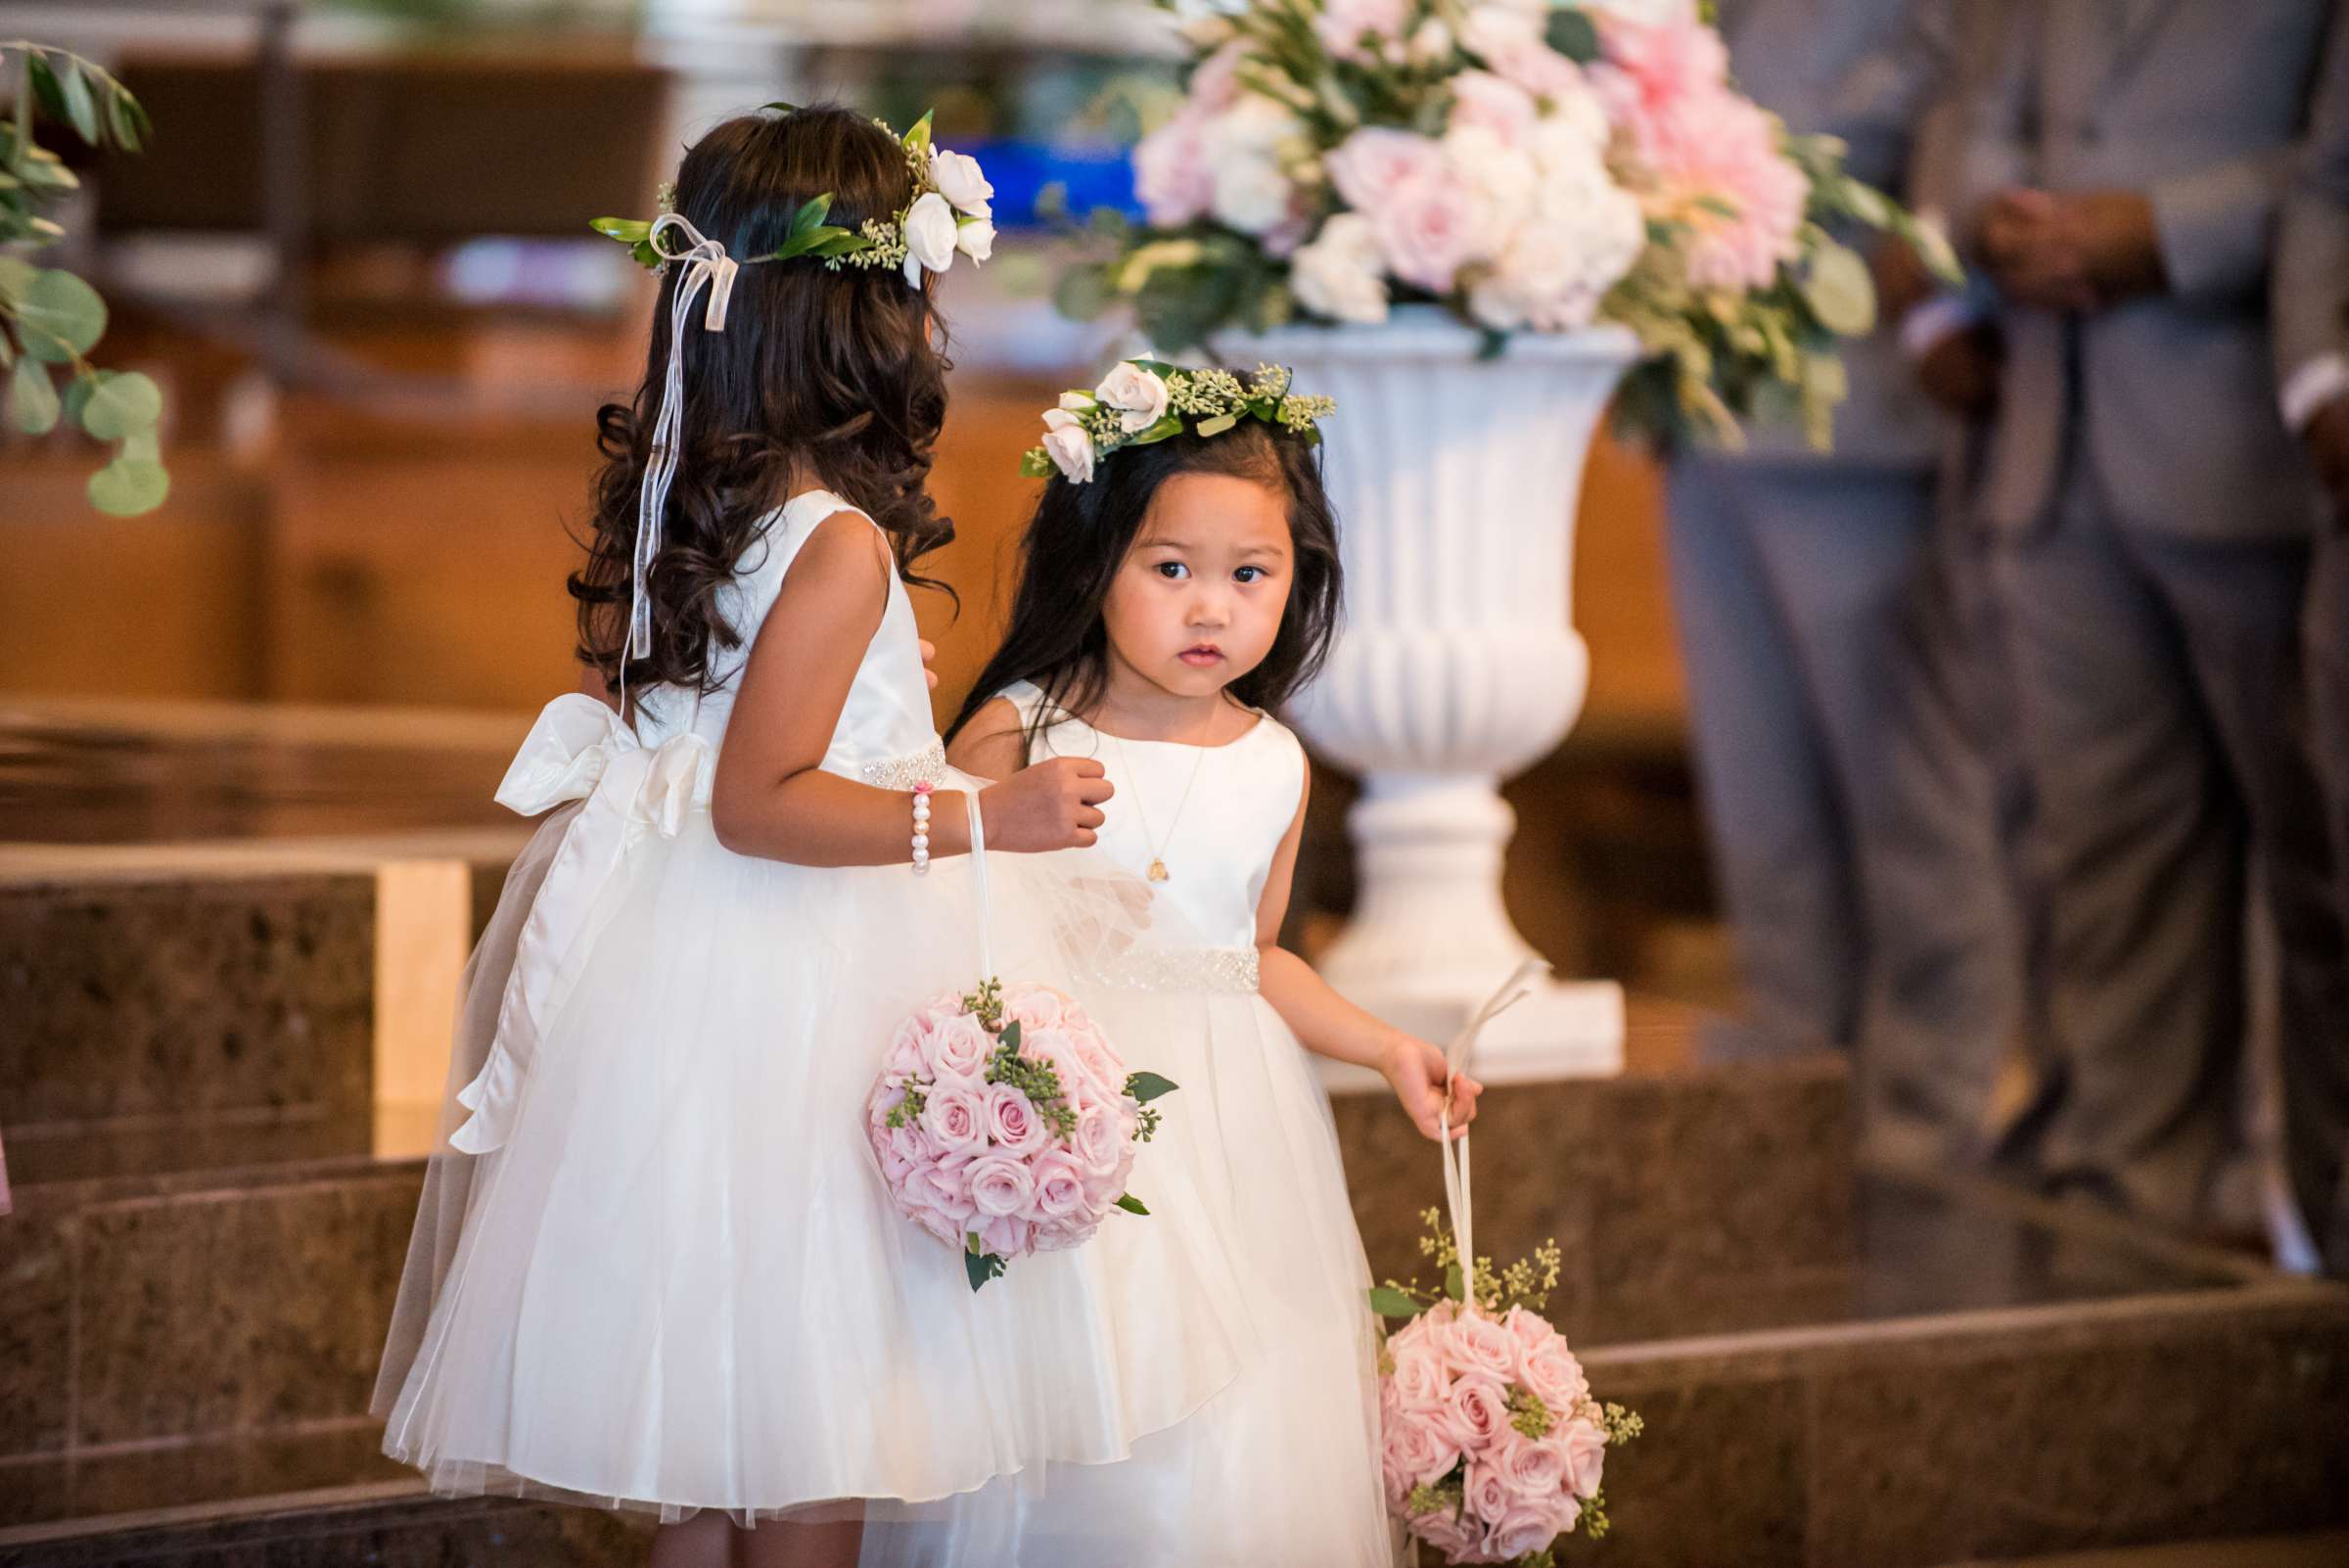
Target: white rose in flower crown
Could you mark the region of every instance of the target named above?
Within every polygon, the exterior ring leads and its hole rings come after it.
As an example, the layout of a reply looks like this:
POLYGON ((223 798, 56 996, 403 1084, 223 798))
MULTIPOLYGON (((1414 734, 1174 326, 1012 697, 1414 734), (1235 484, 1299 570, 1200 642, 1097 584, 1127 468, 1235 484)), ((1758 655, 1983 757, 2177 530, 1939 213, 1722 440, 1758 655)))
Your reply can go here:
POLYGON ((977 262, 983 262, 990 258, 996 232, 991 220, 986 217, 963 219, 957 227, 956 249, 977 262))
POLYGON ((1153 372, 1128 361, 1115 367, 1094 391, 1099 402, 1120 412, 1122 428, 1129 434, 1137 434, 1158 421, 1166 413, 1171 392, 1165 380, 1153 372))
POLYGON ((949 268, 957 248, 957 226, 953 209, 944 197, 937 192, 925 192, 911 205, 904 221, 904 235, 908 250, 908 260, 931 272, 940 273, 949 268))
POLYGON ((977 217, 990 217, 993 189, 975 158, 934 146, 931 158, 931 181, 950 204, 962 212, 977 217))
POLYGON ((1067 479, 1076 484, 1086 484, 1092 479, 1094 470, 1094 450, 1091 438, 1072 420, 1065 426, 1048 430, 1042 443, 1047 454, 1067 479))
POLYGON ((1297 300, 1309 309, 1336 320, 1368 325, 1385 322, 1390 306, 1381 250, 1369 219, 1359 212, 1342 212, 1329 217, 1313 241, 1300 249, 1292 257, 1291 285, 1297 300))

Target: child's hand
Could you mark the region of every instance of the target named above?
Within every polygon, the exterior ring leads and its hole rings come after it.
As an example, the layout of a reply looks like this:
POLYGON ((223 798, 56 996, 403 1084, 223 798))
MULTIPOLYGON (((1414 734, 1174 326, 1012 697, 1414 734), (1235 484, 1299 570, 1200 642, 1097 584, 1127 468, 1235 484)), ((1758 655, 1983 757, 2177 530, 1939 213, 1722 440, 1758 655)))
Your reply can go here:
POLYGON ((1098 807, 1115 794, 1102 763, 1092 759, 1052 758, 1025 768, 981 792, 980 801, 990 847, 1013 852, 1037 853, 1093 845, 1106 816, 1098 807))
MULTIPOLYGON (((1447 1101, 1447 1066, 1442 1052, 1429 1042, 1405 1036, 1387 1048, 1379 1068, 1394 1089, 1400 1103, 1424 1136, 1435 1140, 1440 1134, 1440 1115, 1447 1101)), ((1483 1085, 1463 1074, 1450 1081, 1451 1138, 1460 1137, 1477 1115, 1477 1100, 1483 1085)))
POLYGON ((935 646, 929 639, 918 639, 918 646, 923 667, 924 674, 928 689, 935 691, 939 684, 939 675, 934 667, 937 651, 935 646))

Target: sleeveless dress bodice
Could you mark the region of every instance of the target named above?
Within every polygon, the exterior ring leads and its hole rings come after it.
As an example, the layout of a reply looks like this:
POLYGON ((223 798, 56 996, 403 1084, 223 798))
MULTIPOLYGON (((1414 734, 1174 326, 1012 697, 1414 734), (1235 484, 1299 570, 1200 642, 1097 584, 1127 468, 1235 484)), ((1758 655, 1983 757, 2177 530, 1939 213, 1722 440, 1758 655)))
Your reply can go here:
MULTIPOLYGON (((1159 948, 1255 949, 1259 902, 1279 846, 1294 820, 1305 784, 1307 761, 1297 737, 1269 715, 1260 715, 1250 730, 1227 744, 1211 747, 1112 737, 1056 708, 1036 741, 1034 761, 1049 755, 1101 761, 1116 791, 1099 837, 1099 850, 1136 876, 1146 876, 1154 859, 1163 860, 1169 875, 1152 885, 1154 920, 1144 945, 1159 948)), ((1026 726, 1047 703, 1043 691, 1029 681, 1004 690, 1026 726)))

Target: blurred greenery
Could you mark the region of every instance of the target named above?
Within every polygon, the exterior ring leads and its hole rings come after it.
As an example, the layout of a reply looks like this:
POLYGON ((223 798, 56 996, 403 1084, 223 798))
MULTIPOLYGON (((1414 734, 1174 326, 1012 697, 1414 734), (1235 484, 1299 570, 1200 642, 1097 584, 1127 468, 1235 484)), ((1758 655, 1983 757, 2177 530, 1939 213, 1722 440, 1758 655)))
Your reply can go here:
POLYGON ((14 89, 14 122, 0 130, 0 372, 6 376, 8 412, 14 428, 29 437, 45 436, 63 421, 115 449, 88 484, 89 500, 101 511, 123 517, 160 507, 170 486, 155 436, 163 406, 160 388, 146 375, 100 369, 86 358, 105 334, 108 310, 98 293, 74 273, 26 259, 54 246, 66 232, 51 214, 80 182, 58 155, 35 138, 36 124, 45 117, 92 147, 138 151, 153 129, 134 96, 115 76, 77 54, 22 41, 0 42, 0 78, 14 89))

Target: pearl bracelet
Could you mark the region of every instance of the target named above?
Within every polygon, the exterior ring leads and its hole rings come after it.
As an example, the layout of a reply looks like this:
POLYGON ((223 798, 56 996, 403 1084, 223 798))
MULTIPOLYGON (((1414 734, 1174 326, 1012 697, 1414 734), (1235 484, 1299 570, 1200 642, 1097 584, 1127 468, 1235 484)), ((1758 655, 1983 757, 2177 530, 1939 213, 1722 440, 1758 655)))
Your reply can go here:
POLYGON ((933 787, 928 781, 913 786, 911 854, 912 870, 918 875, 927 873, 931 859, 929 830, 932 807, 930 798, 933 787))

